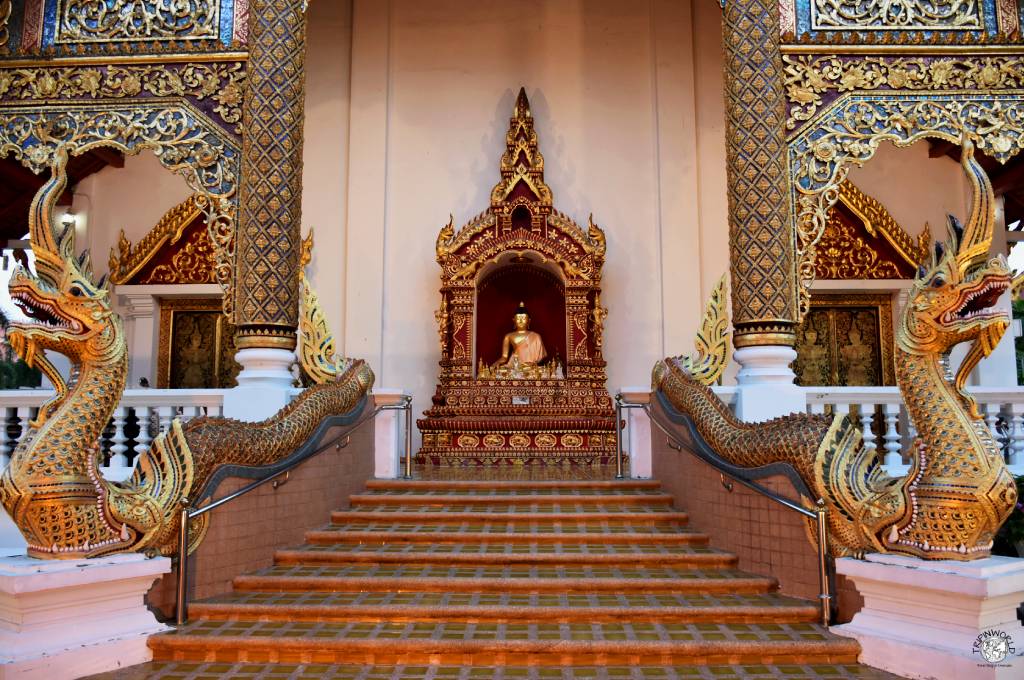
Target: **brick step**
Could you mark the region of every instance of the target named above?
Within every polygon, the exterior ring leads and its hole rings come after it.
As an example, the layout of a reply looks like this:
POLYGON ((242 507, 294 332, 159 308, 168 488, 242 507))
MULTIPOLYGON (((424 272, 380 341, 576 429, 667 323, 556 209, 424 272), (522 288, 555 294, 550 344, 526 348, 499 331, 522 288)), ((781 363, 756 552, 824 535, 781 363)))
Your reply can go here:
POLYGON ((312 592, 339 592, 343 591, 394 592, 578 593, 602 592, 661 593, 726 593, 737 594, 766 593, 776 590, 777 582, 774 578, 747 574, 731 568, 651 569, 632 569, 614 566, 586 568, 548 567, 544 566, 472 567, 340 565, 289 565, 283 564, 234 578, 233 585, 237 591, 312 592))
POLYGON ((403 622, 360 622, 226 621, 198 620, 174 631, 149 638, 155 659, 233 662, 328 663, 468 664, 472 665, 523 664, 589 665, 598 664, 717 664, 855 663, 860 648, 855 640, 834 636, 815 624, 617 623, 524 623, 512 624, 421 621, 403 622))
POLYGON ((650 506, 670 506, 673 500, 671 495, 654 491, 637 493, 633 490, 625 490, 621 493, 610 493, 606 490, 594 490, 602 492, 588 495, 582 494, 578 491, 574 493, 561 492, 548 494, 539 494, 532 490, 522 493, 474 493, 456 494, 446 490, 440 490, 436 493, 419 493, 397 494, 392 492, 355 494, 350 496, 350 502, 353 506, 398 505, 423 507, 442 506, 460 504, 485 504, 500 503, 508 505, 557 504, 574 504, 583 501, 594 504, 646 504, 650 506))
POLYGON ((602 540, 620 543, 677 544, 705 545, 710 541, 707 534, 683 529, 675 525, 666 526, 664 531, 640 532, 615 531, 616 526, 586 525, 582 527, 569 525, 530 527, 531 531, 517 531, 520 525, 465 523, 461 525, 421 525, 414 530, 406 529, 407 525, 396 525, 395 529, 378 524, 361 527, 350 525, 330 525, 325 528, 305 532, 306 543, 322 544, 359 542, 388 544, 401 543, 474 543, 488 544, 497 542, 518 544, 545 543, 591 543, 602 540))
POLYGON ((348 563, 379 564, 538 565, 588 565, 627 564, 710 566, 732 566, 738 562, 736 555, 707 549, 689 549, 685 545, 676 551, 654 552, 630 551, 613 552, 529 551, 520 552, 511 549, 519 546, 492 544, 488 545, 505 550, 491 552, 479 551, 460 552, 429 550, 419 551, 375 550, 358 550, 367 546, 344 544, 334 544, 326 546, 305 546, 275 551, 275 562, 279 564, 297 563, 308 564, 341 564, 348 563))
POLYGON ((532 481, 524 480, 503 481, 483 480, 406 480, 372 479, 367 481, 366 488, 372 490, 404 491, 413 490, 492 490, 498 488, 509 490, 537 490, 546 491, 552 489, 580 490, 589 489, 631 489, 659 490, 661 486, 660 482, 653 480, 553 480, 532 481))
POLYGON ((647 509, 634 506, 628 511, 621 506, 578 506, 566 509, 531 507, 510 509, 506 506, 449 506, 425 512, 414 507, 398 506, 374 506, 380 509, 369 510, 361 506, 348 510, 331 512, 331 521, 335 523, 359 521, 429 522, 496 521, 519 522, 573 521, 598 521, 638 523, 647 522, 676 522, 685 524, 689 520, 685 512, 668 511, 661 507, 647 509))
POLYGON ((551 666, 542 669, 535 666, 500 666, 488 668, 457 665, 402 666, 390 665, 373 665, 224 663, 157 661, 96 676, 90 676, 89 680, 208 680, 213 677, 222 680, 243 680, 292 678, 326 680, 536 680, 552 678, 563 680, 691 680, 697 678, 717 678, 731 680, 900 680, 895 676, 869 667, 852 664, 788 664, 784 666, 758 664, 754 666, 728 665, 713 665, 698 669, 691 665, 620 666, 612 665, 567 667, 551 666))
POLYGON ((711 622, 716 623, 784 623, 815 622, 820 613, 812 603, 775 594, 737 595, 733 594, 705 595, 657 594, 642 595, 618 593, 573 595, 569 594, 405 593, 287 593, 241 592, 195 603, 189 610, 193 617, 221 620, 231 619, 253 621, 409 621, 493 622, 502 623, 538 621, 609 623, 636 621, 671 623, 711 622))

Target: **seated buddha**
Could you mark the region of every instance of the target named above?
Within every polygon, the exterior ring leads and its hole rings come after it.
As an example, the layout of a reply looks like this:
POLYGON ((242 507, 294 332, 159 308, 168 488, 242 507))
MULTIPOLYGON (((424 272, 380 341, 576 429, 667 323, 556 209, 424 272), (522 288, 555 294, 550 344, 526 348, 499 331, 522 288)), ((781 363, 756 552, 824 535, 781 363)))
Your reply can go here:
POLYGON ((558 361, 549 362, 547 366, 540 365, 547 357, 547 352, 541 335, 535 331, 529 330, 530 318, 524 303, 520 302, 513 318, 514 330, 503 337, 501 357, 489 367, 480 362, 478 373, 479 378, 519 379, 524 378, 528 379, 561 377, 560 365, 558 361))

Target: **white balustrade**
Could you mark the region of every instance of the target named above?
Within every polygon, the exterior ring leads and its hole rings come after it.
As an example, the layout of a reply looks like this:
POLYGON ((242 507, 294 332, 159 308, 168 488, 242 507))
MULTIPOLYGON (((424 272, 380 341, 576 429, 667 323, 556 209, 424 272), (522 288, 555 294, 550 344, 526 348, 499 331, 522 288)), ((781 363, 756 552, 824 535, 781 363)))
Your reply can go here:
MULTIPOLYGON (((109 467, 103 467, 103 475, 118 482, 128 477, 138 456, 149 448, 154 437, 168 429, 173 418, 178 417, 185 421, 197 416, 206 415, 216 416, 222 414, 225 389, 182 390, 160 389, 132 389, 125 392, 111 419, 109 443, 99 438, 104 459, 109 460, 109 467), (130 437, 128 427, 132 414, 137 421, 139 433, 130 437)), ((51 390, 0 390, 0 471, 9 463, 11 453, 40 406, 54 394, 51 390)))
MULTIPOLYGON (((908 470, 902 459, 909 450, 917 434, 914 424, 909 418, 897 387, 812 387, 804 387, 808 413, 815 414, 829 412, 848 415, 855 424, 859 423, 863 433, 865 446, 873 448, 879 445, 878 437, 871 427, 877 411, 881 409, 882 419, 880 427, 885 454, 884 461, 887 471, 893 475, 902 475, 908 470), (855 414, 858 410, 861 416, 859 421, 855 414)), ((968 390, 977 401, 985 422, 997 443, 1002 449, 1011 472, 1016 475, 1024 475, 1024 389, 972 387, 968 390)))

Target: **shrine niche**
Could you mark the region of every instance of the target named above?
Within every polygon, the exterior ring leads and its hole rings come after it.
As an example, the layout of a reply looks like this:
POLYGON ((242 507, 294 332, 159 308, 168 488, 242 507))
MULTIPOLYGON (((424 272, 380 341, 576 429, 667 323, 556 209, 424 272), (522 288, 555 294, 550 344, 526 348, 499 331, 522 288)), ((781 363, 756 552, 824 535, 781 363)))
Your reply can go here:
POLYGON ((893 358, 893 330, 891 296, 884 294, 813 294, 809 311, 797 332, 797 358, 793 365, 797 384, 804 386, 882 386, 895 384, 893 358))
POLYGON ((913 279, 919 263, 926 261, 930 243, 930 236, 926 228, 915 240, 901 227, 880 202, 864 193, 848 180, 839 187, 839 199, 828 213, 828 223, 818 244, 815 265, 815 276, 818 280, 885 279, 913 279))
POLYGON ((544 182, 544 163, 526 93, 520 89, 506 137, 506 149, 500 161, 501 179, 492 191, 489 208, 456 231, 453 219, 441 230, 436 243, 436 256, 441 269, 441 303, 436 313, 441 353, 440 378, 431 407, 418 422, 423 439, 418 462, 446 465, 600 464, 611 460, 616 450, 614 407, 606 386, 606 364, 602 353, 604 321, 608 311, 601 304, 601 277, 606 245, 604 233, 591 219, 586 229, 553 208, 552 190, 544 182))
POLYGON ((161 299, 160 308, 159 348, 157 367, 157 387, 177 389, 228 388, 235 386, 240 367, 234 358, 237 351, 235 344, 236 330, 223 313, 220 298, 161 299))

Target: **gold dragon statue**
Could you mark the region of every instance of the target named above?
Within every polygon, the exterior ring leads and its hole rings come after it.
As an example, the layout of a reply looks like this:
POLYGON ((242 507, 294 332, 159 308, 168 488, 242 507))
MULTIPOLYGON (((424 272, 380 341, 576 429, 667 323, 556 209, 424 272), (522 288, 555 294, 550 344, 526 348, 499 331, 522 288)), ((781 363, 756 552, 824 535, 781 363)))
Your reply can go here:
MULTIPOLYGON (((994 306, 1011 284, 1011 274, 1002 255, 991 260, 988 255, 995 221, 995 201, 991 184, 975 158, 973 142, 964 139, 962 162, 973 192, 971 215, 965 228, 951 215, 948 241, 936 245, 930 261, 919 269, 897 329, 895 354, 898 385, 918 435, 913 463, 906 477, 892 478, 883 472, 881 450, 863 447, 861 432, 845 415, 793 414, 757 424, 741 423, 707 386, 722 354, 702 352, 695 358, 669 358, 655 365, 652 384, 672 407, 689 418, 703 439, 730 465, 753 469, 776 463, 788 463, 827 507, 829 542, 834 556, 859 556, 869 552, 899 553, 926 559, 972 560, 989 555, 994 535, 1016 504, 1016 489, 1001 452, 972 397, 965 390, 967 375, 992 351, 1010 323, 1006 312, 994 306), (953 346, 971 341, 971 348, 952 381, 947 379, 940 360, 953 346)), ((708 309, 724 315, 723 304, 708 309)), ((807 524, 812 538, 817 529, 807 524)))
MULTIPOLYGON (((177 519, 182 504, 202 493, 215 472, 225 465, 255 467, 278 463, 311 437, 325 417, 352 412, 373 385, 373 373, 362 360, 333 364, 337 372, 321 370, 317 376, 323 382, 305 391, 281 411, 263 422, 247 423, 225 418, 201 417, 183 423, 176 418, 140 458, 131 477, 124 484, 107 481, 98 473, 99 453, 97 443, 121 397, 127 377, 128 356, 121 318, 112 309, 105 277, 94 283, 87 254, 74 258, 73 230, 55 234, 52 217, 54 205, 66 186, 67 152, 57 149, 51 177, 41 188, 32 203, 29 222, 36 274, 19 267, 11 277, 10 294, 31 321, 12 323, 8 332, 12 347, 31 366, 38 367, 56 387, 56 395, 41 407, 14 450, 9 467, 0 476, 0 501, 28 541, 28 555, 39 558, 80 559, 121 552, 142 551, 167 555, 175 553, 179 527, 177 519), (72 370, 67 384, 43 350, 64 354, 71 360, 72 370)), ((194 523, 189 549, 194 551, 205 534, 208 514, 194 523)))

